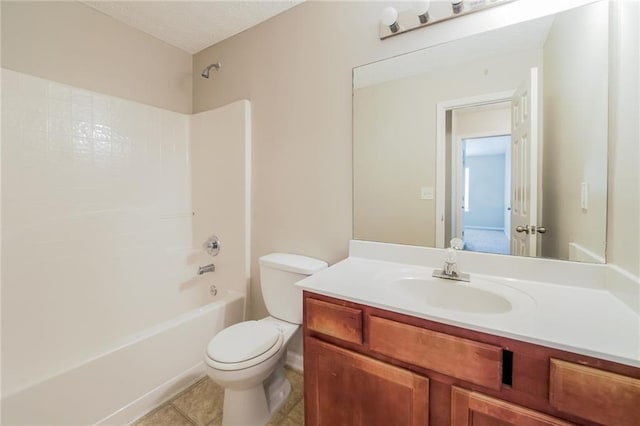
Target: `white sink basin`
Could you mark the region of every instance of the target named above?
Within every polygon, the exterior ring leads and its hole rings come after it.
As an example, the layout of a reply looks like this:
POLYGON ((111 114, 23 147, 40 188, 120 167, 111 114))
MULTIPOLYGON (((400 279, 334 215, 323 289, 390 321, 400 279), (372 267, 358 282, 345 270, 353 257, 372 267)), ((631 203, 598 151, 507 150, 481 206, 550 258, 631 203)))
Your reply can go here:
POLYGON ((432 278, 402 278, 390 282, 390 289, 409 299, 423 303, 430 307, 454 311, 477 314, 502 314, 512 311, 512 304, 508 299, 494 292, 475 287, 471 284, 432 278))

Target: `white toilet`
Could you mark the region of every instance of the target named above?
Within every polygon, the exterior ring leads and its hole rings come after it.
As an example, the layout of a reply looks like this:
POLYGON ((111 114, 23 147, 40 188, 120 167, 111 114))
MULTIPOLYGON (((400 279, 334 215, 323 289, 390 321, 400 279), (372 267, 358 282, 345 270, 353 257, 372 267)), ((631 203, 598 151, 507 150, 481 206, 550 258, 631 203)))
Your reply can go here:
POLYGON ((288 343, 302 322, 302 292, 294 283, 327 267, 327 262, 303 256, 281 253, 274 253, 259 258, 261 288, 265 304, 270 315, 258 321, 246 321, 231 326, 219 332, 208 344, 205 359, 211 379, 225 388, 222 426, 264 426, 275 411, 279 408, 290 393, 291 386, 284 376, 284 367, 288 343))

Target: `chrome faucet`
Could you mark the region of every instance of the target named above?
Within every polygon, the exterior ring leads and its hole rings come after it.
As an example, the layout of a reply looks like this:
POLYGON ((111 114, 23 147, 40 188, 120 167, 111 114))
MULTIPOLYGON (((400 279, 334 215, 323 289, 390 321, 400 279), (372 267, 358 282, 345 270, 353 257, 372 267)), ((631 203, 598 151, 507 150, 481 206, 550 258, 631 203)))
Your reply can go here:
POLYGON ((456 259, 457 255, 456 250, 462 248, 464 244, 460 239, 452 239, 450 248, 446 249, 446 257, 443 269, 434 271, 432 275, 434 277, 452 280, 470 282, 470 274, 459 272, 456 259))
POLYGON ((206 273, 213 272, 215 271, 215 266, 214 264, 210 264, 205 266, 200 266, 198 269, 198 275, 202 275, 206 273))

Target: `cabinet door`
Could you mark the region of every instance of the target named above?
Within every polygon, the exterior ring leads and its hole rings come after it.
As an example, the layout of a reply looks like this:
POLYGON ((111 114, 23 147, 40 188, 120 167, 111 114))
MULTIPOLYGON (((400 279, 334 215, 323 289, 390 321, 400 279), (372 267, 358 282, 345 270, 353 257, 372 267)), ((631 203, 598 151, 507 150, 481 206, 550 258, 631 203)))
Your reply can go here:
POLYGON ((315 339, 310 337, 305 337, 305 356, 304 361, 306 426, 386 426, 391 425, 422 426, 428 424, 428 379, 413 373, 315 339))
POLYGON ((567 426, 572 424, 556 418, 475 392, 468 391, 457 387, 452 387, 451 410, 452 419, 451 426, 567 426))

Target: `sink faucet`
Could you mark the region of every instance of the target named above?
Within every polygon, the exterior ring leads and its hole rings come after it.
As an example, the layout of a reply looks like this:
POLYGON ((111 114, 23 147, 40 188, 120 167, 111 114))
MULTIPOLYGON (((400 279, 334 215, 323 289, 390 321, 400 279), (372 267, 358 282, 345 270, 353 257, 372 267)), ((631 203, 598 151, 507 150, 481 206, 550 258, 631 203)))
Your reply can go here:
POLYGON ((434 270, 432 276, 434 277, 452 280, 470 282, 470 275, 466 273, 459 272, 458 269, 456 260, 457 254, 453 239, 452 241, 452 247, 446 249, 446 257, 443 269, 439 270, 434 270))

